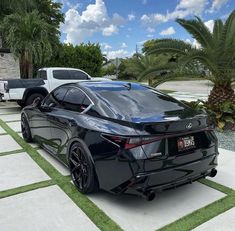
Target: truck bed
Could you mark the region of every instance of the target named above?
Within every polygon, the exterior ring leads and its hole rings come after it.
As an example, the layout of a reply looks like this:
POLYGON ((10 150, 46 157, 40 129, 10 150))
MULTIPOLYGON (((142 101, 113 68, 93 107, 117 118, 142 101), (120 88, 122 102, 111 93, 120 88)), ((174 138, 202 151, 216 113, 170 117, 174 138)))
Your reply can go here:
POLYGON ((44 85, 45 83, 43 79, 42 79, 36 78, 38 79, 11 79, 5 80, 7 79, 1 80, 0 81, 8 82, 8 89, 23 88, 35 87, 44 85))

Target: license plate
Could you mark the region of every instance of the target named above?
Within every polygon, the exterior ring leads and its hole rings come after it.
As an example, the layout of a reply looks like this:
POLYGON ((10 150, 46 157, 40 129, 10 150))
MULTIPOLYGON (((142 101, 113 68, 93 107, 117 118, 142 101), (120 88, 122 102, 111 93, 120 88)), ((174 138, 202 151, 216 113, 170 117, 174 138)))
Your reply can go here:
POLYGON ((186 137, 182 137, 178 139, 177 143, 178 151, 183 151, 188 150, 196 147, 195 146, 194 136, 188 136, 186 137))

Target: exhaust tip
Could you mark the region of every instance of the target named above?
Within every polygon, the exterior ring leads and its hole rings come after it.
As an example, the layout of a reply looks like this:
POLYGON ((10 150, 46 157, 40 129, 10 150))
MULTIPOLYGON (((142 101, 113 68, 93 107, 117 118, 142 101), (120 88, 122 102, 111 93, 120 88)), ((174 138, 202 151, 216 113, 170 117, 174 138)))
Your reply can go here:
POLYGON ((154 199, 156 195, 154 191, 148 191, 144 193, 144 195, 147 201, 150 201, 154 200, 154 199))
POLYGON ((214 167, 211 171, 209 176, 211 177, 215 177, 217 175, 217 171, 214 167))

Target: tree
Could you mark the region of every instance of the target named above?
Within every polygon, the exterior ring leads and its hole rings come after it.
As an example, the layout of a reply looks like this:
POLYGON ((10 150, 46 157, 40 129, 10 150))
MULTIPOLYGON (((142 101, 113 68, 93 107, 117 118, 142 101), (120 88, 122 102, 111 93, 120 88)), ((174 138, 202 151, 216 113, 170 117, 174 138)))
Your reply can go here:
POLYGON ((70 67, 82 69, 88 73, 93 76, 99 76, 101 73, 101 69, 103 61, 103 57, 99 44, 94 44, 90 43, 86 44, 82 43, 80 45, 64 44, 60 44, 59 47, 59 52, 54 54, 53 55, 51 59, 41 65, 42 66, 49 66, 66 67, 70 67))
POLYGON ((16 13, 8 16, 4 17, 3 21, 1 25, 1 31, 3 31, 4 38, 7 45, 13 53, 16 56, 20 58, 20 63, 21 77, 28 78, 32 76, 32 66, 33 62, 37 63, 41 63, 45 60, 50 58, 52 53, 52 49, 48 32, 53 28, 39 15, 38 11, 33 11, 24 15, 16 13))
POLYGON ((177 19, 177 22, 189 32, 197 41, 201 46, 197 48, 181 40, 169 39, 164 39, 156 41, 152 49, 147 51, 148 54, 171 53, 180 55, 179 61, 183 66, 196 60, 210 72, 205 77, 214 83, 213 88, 208 98, 208 103, 216 110, 222 102, 229 101, 235 103, 235 96, 234 91, 232 88, 232 84, 235 80, 235 12, 234 10, 223 24, 223 20, 215 20, 214 23, 213 33, 209 30, 201 19, 197 17, 193 20, 177 19))
POLYGON ((125 73, 132 76, 139 81, 148 80, 150 85, 154 87, 164 82, 176 79, 182 77, 182 73, 189 75, 194 75, 199 72, 197 67, 194 63, 189 66, 189 65, 182 69, 182 67, 178 65, 177 60, 174 56, 167 54, 161 54, 159 55, 139 55, 138 57, 134 56, 131 58, 125 61, 125 73))
MULTIPOLYGON (((54 2, 51 0, 0 0, 0 35, 3 41, 3 45, 10 48, 14 55, 20 58, 21 70, 22 77, 31 77, 32 67, 38 67, 40 63, 44 62, 49 59, 53 49, 53 53, 57 53, 60 42, 59 41, 59 37, 60 33, 59 29, 60 23, 64 21, 64 15, 60 10, 62 4, 54 2), (13 41, 23 41, 27 35, 28 36, 26 40, 32 40, 36 38, 35 43, 33 54, 30 54, 30 51, 26 52, 22 47, 22 43, 13 44, 13 41), (11 29, 11 34, 8 30, 11 26, 10 21, 14 21, 14 26, 16 29, 15 33, 13 33, 14 29, 11 29), (19 25, 19 28, 17 28, 16 22, 19 18, 18 24, 23 22, 23 25, 19 25), (17 34, 17 38, 9 38, 10 34, 12 36, 17 34), (9 45, 10 39, 11 41, 11 45, 9 45), (34 21, 30 22, 31 18, 34 21), (21 50, 24 53, 20 54, 21 50), (21 28, 21 32, 18 30, 21 28), (18 44, 20 47, 16 47, 18 44), (27 52, 30 55, 26 55, 27 52), (40 21, 42 23, 40 26, 40 21)), ((33 42, 29 46, 33 47, 33 42)))

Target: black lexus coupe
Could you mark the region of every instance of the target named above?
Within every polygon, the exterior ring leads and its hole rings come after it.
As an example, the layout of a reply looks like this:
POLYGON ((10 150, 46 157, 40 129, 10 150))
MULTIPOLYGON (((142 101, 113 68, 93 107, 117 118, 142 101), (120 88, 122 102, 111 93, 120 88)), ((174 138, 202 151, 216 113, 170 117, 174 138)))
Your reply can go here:
POLYGON ((37 101, 31 106, 25 107, 22 112, 22 135, 27 142, 36 141, 46 150, 70 169, 72 178, 79 191, 83 193, 89 193, 101 189, 115 193, 127 193, 143 195, 149 200, 153 199, 156 191, 172 188, 209 176, 216 176, 216 171, 218 150, 217 145, 217 139, 209 122, 207 115, 190 108, 181 102, 152 88, 140 84, 114 81, 98 82, 89 81, 64 85, 57 88, 52 92, 41 102, 37 101))

